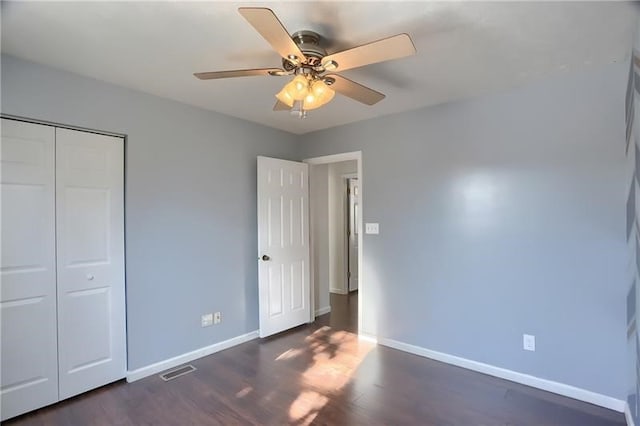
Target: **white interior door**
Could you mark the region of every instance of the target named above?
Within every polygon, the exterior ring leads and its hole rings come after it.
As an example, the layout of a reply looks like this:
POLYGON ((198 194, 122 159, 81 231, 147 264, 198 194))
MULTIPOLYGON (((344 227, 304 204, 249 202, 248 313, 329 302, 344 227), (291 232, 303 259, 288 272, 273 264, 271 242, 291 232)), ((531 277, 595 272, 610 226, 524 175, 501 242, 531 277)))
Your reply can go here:
POLYGON ((258 157, 258 192, 257 196, 258 212, 259 300, 260 337, 265 337, 307 322, 311 319, 309 269, 309 247, 308 164, 264 157, 258 157))
POLYGON ((359 232, 358 225, 358 217, 360 213, 359 192, 359 183, 358 179, 352 178, 348 180, 349 217, 348 234, 348 290, 353 291, 358 289, 358 236, 359 232))
POLYGON ((120 138, 65 129, 56 129, 56 156, 57 162, 56 191, 57 266, 58 300, 59 377, 60 400, 125 377, 126 370, 124 256, 124 191, 123 160, 124 140, 120 138))
POLYGON ((53 127, 2 119, 1 158, 1 255, 0 314, 1 330, 0 413, 3 420, 58 401, 58 384, 56 326, 56 285, 55 266, 54 131, 53 127))

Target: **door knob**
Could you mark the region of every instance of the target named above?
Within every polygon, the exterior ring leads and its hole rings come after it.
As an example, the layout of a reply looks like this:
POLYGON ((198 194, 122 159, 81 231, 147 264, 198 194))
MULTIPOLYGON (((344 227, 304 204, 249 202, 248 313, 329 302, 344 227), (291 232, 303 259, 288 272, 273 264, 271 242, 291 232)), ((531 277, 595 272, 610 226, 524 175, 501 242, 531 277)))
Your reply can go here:
POLYGON ((94 275, 90 274, 87 274, 86 278, 88 278, 86 279, 90 281, 94 280, 94 275))
POLYGON ((264 255, 260 258, 264 261, 269 261, 270 259, 271 258, 267 255, 264 255))

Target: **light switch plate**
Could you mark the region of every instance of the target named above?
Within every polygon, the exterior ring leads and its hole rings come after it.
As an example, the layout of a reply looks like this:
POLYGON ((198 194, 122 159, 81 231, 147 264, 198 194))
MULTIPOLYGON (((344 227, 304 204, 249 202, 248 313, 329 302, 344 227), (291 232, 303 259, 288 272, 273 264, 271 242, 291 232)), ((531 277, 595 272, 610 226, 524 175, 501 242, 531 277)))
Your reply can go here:
POLYGON ((377 223, 366 223, 365 226, 365 233, 368 234, 379 234, 379 224, 377 223))

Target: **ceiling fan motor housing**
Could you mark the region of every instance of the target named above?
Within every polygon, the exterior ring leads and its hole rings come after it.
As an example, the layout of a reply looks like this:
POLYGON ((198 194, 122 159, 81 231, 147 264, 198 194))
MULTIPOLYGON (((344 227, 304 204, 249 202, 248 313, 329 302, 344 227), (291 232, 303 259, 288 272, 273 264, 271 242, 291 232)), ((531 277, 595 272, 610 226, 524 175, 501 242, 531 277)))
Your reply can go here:
MULTIPOLYGON (((319 45, 322 36, 312 31, 304 30, 295 32, 291 37, 301 51, 307 59, 306 65, 313 67, 320 66, 322 58, 327 55, 326 51, 319 45)), ((292 71, 300 66, 286 59, 283 59, 283 68, 288 71, 292 71)))

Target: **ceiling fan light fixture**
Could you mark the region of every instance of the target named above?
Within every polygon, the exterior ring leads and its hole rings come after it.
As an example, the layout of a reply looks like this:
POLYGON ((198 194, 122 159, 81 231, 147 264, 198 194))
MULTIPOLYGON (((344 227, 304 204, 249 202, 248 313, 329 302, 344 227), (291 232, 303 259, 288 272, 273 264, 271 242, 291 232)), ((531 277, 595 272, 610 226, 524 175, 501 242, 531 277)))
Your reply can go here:
POLYGON ((308 93, 308 88, 309 84, 307 78, 303 75, 298 75, 284 86, 280 92, 276 96, 277 99, 291 108, 294 104, 295 101, 300 101, 304 100, 308 93))
POLYGON ((292 99, 297 100, 303 100, 308 93, 308 89, 309 83, 307 77, 303 75, 297 75, 294 79, 285 86, 283 90, 285 90, 292 99))
POLYGON ((299 74, 283 87, 283 88, 276 96, 277 99, 291 108, 299 102, 301 110, 310 110, 318 108, 324 105, 332 100, 335 94, 334 90, 330 89, 328 85, 321 79, 312 77, 307 75, 299 74))
POLYGON ((276 93, 276 98, 281 102, 285 104, 290 108, 293 106, 295 100, 293 98, 286 89, 287 87, 286 85, 277 95, 276 93))
POLYGON ((307 113, 305 109, 304 110, 303 102, 301 101, 294 101, 293 105, 290 111, 291 115, 301 119, 305 119, 307 117, 307 113))
POLYGON ((313 81, 310 86, 309 94, 305 97, 304 104, 304 110, 310 110, 315 109, 324 105, 331 101, 335 95, 335 91, 329 88, 322 80, 318 79, 313 81))

